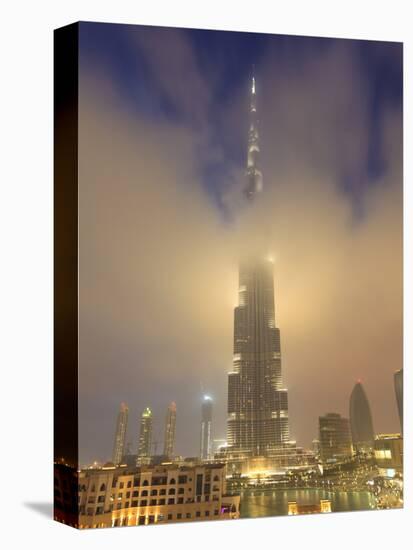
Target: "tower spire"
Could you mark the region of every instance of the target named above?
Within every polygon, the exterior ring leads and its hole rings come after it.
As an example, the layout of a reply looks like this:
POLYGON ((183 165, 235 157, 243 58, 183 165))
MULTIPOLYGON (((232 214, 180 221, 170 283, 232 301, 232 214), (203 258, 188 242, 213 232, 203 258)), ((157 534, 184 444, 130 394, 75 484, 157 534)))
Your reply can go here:
POLYGON ((252 69, 250 95, 250 106, 249 113, 250 121, 248 139, 247 164, 247 183, 244 191, 247 198, 252 200, 256 194, 262 190, 262 174, 259 168, 259 138, 258 127, 257 104, 256 98, 257 96, 255 72, 253 64, 252 69))

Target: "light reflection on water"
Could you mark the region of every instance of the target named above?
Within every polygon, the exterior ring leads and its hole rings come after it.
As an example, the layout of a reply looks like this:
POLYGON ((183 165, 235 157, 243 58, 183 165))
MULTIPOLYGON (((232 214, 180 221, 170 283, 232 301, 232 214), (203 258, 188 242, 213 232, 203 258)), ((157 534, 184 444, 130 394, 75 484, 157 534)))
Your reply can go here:
POLYGON ((284 515, 288 515, 288 501, 295 501, 301 504, 318 504, 321 499, 327 499, 331 500, 331 504, 332 512, 347 511, 371 510, 376 508, 375 499, 373 495, 366 491, 354 492, 336 491, 332 491, 321 489, 310 489, 247 490, 241 491, 241 503, 240 512, 242 518, 248 518, 284 515))

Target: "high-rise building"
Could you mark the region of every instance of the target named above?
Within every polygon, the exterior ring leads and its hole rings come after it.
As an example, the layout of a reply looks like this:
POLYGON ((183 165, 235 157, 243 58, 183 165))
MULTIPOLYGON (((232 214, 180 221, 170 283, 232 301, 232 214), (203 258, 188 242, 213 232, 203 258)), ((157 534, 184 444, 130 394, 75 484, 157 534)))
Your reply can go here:
POLYGON ((141 465, 150 463, 151 454, 152 434, 152 412, 150 408, 146 407, 142 413, 140 421, 140 430, 138 446, 137 460, 137 464, 141 465))
POLYGON ((239 271, 239 304, 234 311, 234 343, 233 368, 229 374, 228 389, 228 431, 227 438, 229 446, 244 451, 248 451, 257 456, 266 456, 277 447, 281 446, 289 441, 288 399, 287 390, 282 387, 280 333, 275 323, 273 268, 272 261, 262 258, 249 258, 241 261, 239 271))
POLYGON ((368 400, 363 386, 360 380, 355 385, 351 393, 349 410, 350 414, 350 421, 352 440, 353 445, 358 451, 371 452, 374 446, 374 432, 371 412, 368 400))
POLYGON ((399 369, 401 370, 396 371, 394 375, 394 383, 398 410, 401 429, 402 434, 403 432, 403 369, 399 369))
POLYGON ((120 408, 117 418, 115 437, 114 441, 112 457, 112 461, 114 465, 121 464, 124 453, 125 441, 128 419, 128 412, 129 414, 128 406, 122 402, 120 408))
MULTIPOLYGON (((234 309, 233 367, 228 376, 228 414, 227 431, 228 451, 243 453, 253 456, 269 456, 289 442, 288 395, 282 384, 280 334, 275 322, 273 263, 261 250, 241 259, 239 269, 239 305, 234 309)), ((253 76, 251 85, 250 116, 247 162, 247 185, 244 192, 251 201, 262 189, 262 174, 259 168, 259 143, 255 77, 253 76)))
POLYGON ((174 452, 175 435, 176 423, 176 402, 171 402, 167 410, 165 423, 164 444, 164 449, 163 454, 167 457, 172 457, 174 452))
POLYGON ((202 403, 201 412, 201 424, 200 447, 200 456, 203 460, 211 458, 212 452, 212 411, 213 405, 212 398, 208 395, 204 395, 202 403))
POLYGON ((247 198, 252 199, 256 194, 262 190, 263 186, 263 179, 259 164, 259 155, 260 151, 259 142, 259 133, 258 131, 259 123, 257 111, 256 92, 256 86, 255 75, 252 76, 250 101, 249 118, 248 148, 247 155, 247 184, 244 191, 247 198))
POLYGON ((326 463, 341 461, 351 457, 353 452, 349 420, 336 413, 329 413, 324 416, 319 417, 319 430, 320 452, 322 461, 326 463))

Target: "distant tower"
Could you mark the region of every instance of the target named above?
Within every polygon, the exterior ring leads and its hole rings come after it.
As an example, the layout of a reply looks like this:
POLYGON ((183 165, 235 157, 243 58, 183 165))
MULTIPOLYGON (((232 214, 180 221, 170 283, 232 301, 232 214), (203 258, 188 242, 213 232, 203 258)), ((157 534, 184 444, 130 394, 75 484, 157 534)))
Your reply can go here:
POLYGON ((358 381, 353 388, 350 398, 350 405, 349 409, 350 415, 350 420, 352 439, 353 444, 359 451, 372 451, 374 446, 374 432, 370 407, 365 391, 360 381, 358 381))
POLYGON ((168 457, 172 457, 174 452, 175 433, 176 423, 176 402, 171 402, 167 410, 165 424, 164 445, 164 449, 163 454, 168 457))
POLYGON ((329 413, 319 418, 319 435, 321 460, 324 462, 337 462, 352 456, 352 446, 349 420, 340 416, 340 414, 334 413, 329 413))
POLYGON ((202 404, 201 415, 201 434, 200 451, 200 455, 201 459, 207 459, 211 457, 212 446, 212 399, 209 395, 204 395, 202 404))
POLYGON ((312 450, 316 458, 319 458, 320 454, 320 441, 317 439, 313 439, 312 442, 312 450))
POLYGON ((152 432, 152 413, 151 409, 147 406, 142 413, 140 423, 140 432, 138 445, 137 462, 138 465, 146 464, 150 463, 151 454, 152 432))
POLYGON ((394 383, 398 410, 401 429, 402 434, 403 432, 403 368, 394 373, 394 383))
POLYGON ((122 402, 120 408, 117 419, 115 436, 112 457, 112 461, 114 465, 121 464, 124 453, 125 440, 127 428, 129 410, 127 404, 122 402))

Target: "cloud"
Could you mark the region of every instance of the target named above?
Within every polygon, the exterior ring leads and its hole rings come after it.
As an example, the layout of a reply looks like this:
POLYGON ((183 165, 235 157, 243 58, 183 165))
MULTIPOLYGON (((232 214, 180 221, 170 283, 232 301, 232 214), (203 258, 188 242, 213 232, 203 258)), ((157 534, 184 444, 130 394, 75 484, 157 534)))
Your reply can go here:
MULTIPOLYGON (((369 139, 364 80, 349 48, 328 49, 316 58, 309 54, 294 68, 270 50, 262 63, 262 144, 265 193, 248 209, 237 200, 242 181, 228 187, 223 199, 233 215, 233 223, 225 223, 205 190, 198 146, 204 142, 203 160, 224 152, 203 140, 205 115, 211 97, 189 45, 173 35, 168 47, 174 53, 169 74, 155 33, 140 40, 151 54, 152 70, 159 68, 159 82, 165 93, 203 124, 199 126, 130 115, 113 86, 102 75, 82 74, 79 156, 80 192, 80 423, 82 460, 107 457, 110 452, 117 408, 121 401, 128 401, 131 413, 129 436, 136 447, 139 413, 147 404, 155 409, 156 439, 161 440, 165 409, 171 400, 178 402, 177 451, 188 455, 198 451, 201 390, 213 394, 215 437, 225 436, 227 377, 232 358, 233 309, 236 297, 238 255, 246 248, 258 246, 275 254, 276 321, 281 330, 284 379, 290 391, 290 412, 293 432, 299 443, 308 444, 317 434, 317 417, 331 410, 348 414, 348 399, 355 379, 363 378, 378 432, 398 429, 391 374, 402 364, 402 333, 401 112, 388 110, 380 116, 386 169, 380 181, 370 182, 364 168, 369 139), (364 217, 355 220, 352 196, 342 191, 341 177, 347 171, 358 175, 356 196, 363 201, 364 217), (190 67, 182 88, 184 67, 190 67)), ((230 133, 243 102, 241 94, 225 112, 222 126, 230 133)))

